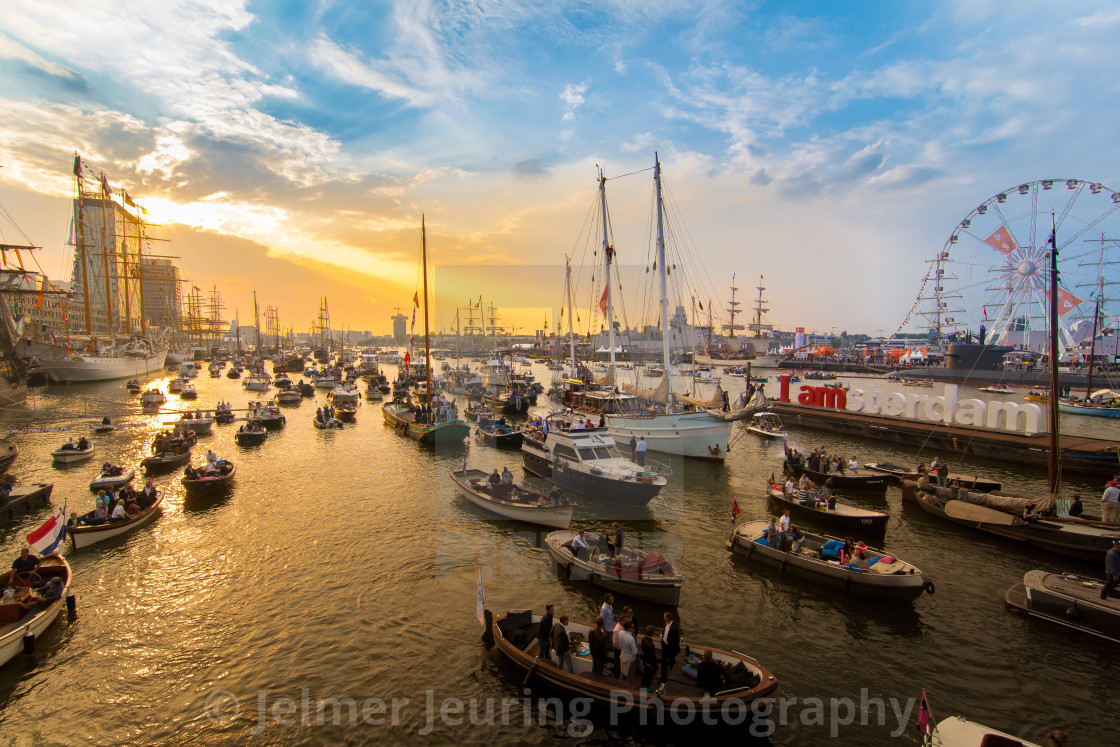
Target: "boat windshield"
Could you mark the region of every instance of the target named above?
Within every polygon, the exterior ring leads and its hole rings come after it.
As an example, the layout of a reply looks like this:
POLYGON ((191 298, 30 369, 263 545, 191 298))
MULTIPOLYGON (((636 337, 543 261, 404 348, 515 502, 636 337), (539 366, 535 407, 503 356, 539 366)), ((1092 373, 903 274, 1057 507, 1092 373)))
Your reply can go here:
POLYGON ((580 456, 583 461, 616 458, 620 456, 615 447, 598 446, 600 447, 580 447, 579 452, 580 456))

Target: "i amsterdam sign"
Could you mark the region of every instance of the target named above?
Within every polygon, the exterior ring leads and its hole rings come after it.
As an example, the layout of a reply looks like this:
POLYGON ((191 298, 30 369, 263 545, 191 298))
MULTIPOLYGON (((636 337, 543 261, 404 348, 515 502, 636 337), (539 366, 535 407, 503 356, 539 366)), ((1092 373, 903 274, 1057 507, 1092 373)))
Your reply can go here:
MULTIPOLYGON (((844 390, 832 387, 802 385, 796 400, 800 405, 878 415, 1023 433, 1029 435, 1039 433, 1042 423, 1042 410, 1037 404, 971 399, 958 399, 958 386, 947 383, 942 396, 922 394, 884 393, 874 384, 869 390, 857 389, 844 390)), ((777 401, 789 403, 792 373, 779 376, 780 394, 777 401)))

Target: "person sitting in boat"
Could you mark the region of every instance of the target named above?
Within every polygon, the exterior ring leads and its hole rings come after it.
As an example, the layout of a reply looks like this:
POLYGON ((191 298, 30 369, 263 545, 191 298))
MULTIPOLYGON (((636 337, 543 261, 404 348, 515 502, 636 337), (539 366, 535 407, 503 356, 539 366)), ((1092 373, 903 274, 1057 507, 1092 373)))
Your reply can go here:
POLYGON ((125 510, 124 501, 117 499, 109 517, 109 522, 113 523, 125 521, 128 517, 125 510))
POLYGON ((34 592, 30 594, 24 599, 20 601, 20 604, 25 610, 30 611, 34 609, 43 609, 61 598, 64 586, 63 580, 59 576, 54 576, 47 581, 46 585, 34 592))
POLYGON ((558 486, 554 486, 548 497, 550 503, 552 507, 561 507, 563 504, 563 495, 562 491, 558 486))
POLYGON ((70 437, 67 442, 63 444, 60 448, 60 450, 75 450, 78 448, 74 441, 72 437, 70 437))
POLYGON ((200 475, 198 470, 192 466, 189 466, 185 469, 184 474, 185 478, 189 480, 196 480, 200 478, 200 475))
POLYGON ((813 485, 813 481, 809 478, 807 473, 803 473, 800 478, 798 482, 798 490, 808 490, 812 489, 813 485))
POLYGON ((488 482, 492 496, 497 497, 500 491, 500 487, 502 480, 502 478, 495 466, 494 472, 488 477, 488 482))
POLYGON ((1075 518, 1079 518, 1083 515, 1084 507, 1081 498, 1079 494, 1074 494, 1072 497, 1069 509, 1069 516, 1075 518))
POLYGON ((157 490, 154 484, 154 480, 149 478, 144 488, 137 496, 137 501, 142 511, 154 505, 157 499, 157 490))
POLYGON ((836 505, 836 497, 827 485, 822 487, 819 496, 826 506, 828 511, 835 511, 836 505))
POLYGON ((796 526, 791 526, 789 535, 790 541, 790 552, 799 553, 802 546, 805 540, 805 534, 796 526))
POLYGON ((126 499, 124 509, 125 513, 129 518, 139 513, 142 509, 136 501, 134 496, 130 493, 126 499))
POLYGON ((849 461, 847 466, 849 470, 854 472, 859 470, 859 464, 856 458, 853 456, 849 461))
POLYGON ((917 487, 922 490, 928 490, 930 487, 930 481, 928 472, 920 472, 917 482, 917 487))
POLYGON ((4 584, 13 585, 20 580, 20 576, 26 576, 37 571, 40 563, 39 558, 31 553, 28 547, 23 547, 18 557, 13 562, 10 570, 4 578, 4 584))
POLYGON ((94 526, 104 524, 107 520, 107 516, 105 510, 105 503, 103 498, 99 496, 96 500, 94 510, 84 515, 77 520, 80 525, 90 525, 94 526))

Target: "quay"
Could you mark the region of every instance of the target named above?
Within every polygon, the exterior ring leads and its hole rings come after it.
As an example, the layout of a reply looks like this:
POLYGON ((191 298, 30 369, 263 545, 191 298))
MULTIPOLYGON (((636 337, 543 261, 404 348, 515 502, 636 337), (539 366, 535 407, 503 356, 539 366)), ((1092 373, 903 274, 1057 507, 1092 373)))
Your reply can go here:
MULTIPOLYGON (((1045 469, 1047 465, 1048 436, 1044 433, 1030 435, 940 423, 912 420, 772 401, 771 406, 787 427, 791 425, 940 451, 1034 466, 1045 469)), ((1060 438, 1060 461, 1063 469, 1079 473, 1113 476, 1120 473, 1120 442, 1103 439, 1062 434, 1060 438)))

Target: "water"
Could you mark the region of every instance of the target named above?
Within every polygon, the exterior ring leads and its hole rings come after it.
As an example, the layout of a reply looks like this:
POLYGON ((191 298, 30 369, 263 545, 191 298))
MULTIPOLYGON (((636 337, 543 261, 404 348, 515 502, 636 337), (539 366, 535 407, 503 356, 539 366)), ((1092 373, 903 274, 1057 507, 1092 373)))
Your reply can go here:
MULTIPOLYGON (((383 427, 378 403, 363 403, 355 427, 319 432, 309 424, 316 404, 306 400, 261 447, 239 448, 232 442, 236 426, 217 426, 194 450, 197 465, 208 447, 238 463, 236 486, 228 496, 186 498, 175 474, 156 478, 167 494, 161 519, 125 539, 70 555, 79 615, 72 624, 60 619, 40 641, 34 659, 19 658, 0 670, 0 742, 45 743, 305 744, 388 742, 541 743, 571 740, 570 719, 540 721, 514 705, 503 726, 500 705, 492 726, 428 724, 427 698, 520 699, 523 676, 478 639, 482 630, 474 616, 478 573, 481 566, 488 607, 496 612, 551 603, 576 619, 594 620, 602 595, 553 571, 538 533, 520 524, 490 520, 457 495, 447 474, 463 462, 488 470, 508 464, 522 480, 519 456, 475 444, 433 452, 383 427), (329 705, 319 726, 314 704, 325 698, 349 699, 388 725, 350 724, 347 701, 338 726, 329 705), (305 692, 309 723, 302 724, 305 692)), ((884 503, 891 513, 884 547, 921 568, 936 583, 936 593, 906 605, 853 599, 743 563, 726 551, 732 497, 747 520, 765 517, 764 478, 781 466, 782 446, 738 431, 726 465, 674 460, 674 478, 647 509, 624 516, 609 505, 580 500, 572 526, 596 531, 621 518, 632 541, 664 550, 686 576, 678 613, 685 641, 734 649, 753 655, 777 674, 787 710, 770 739, 775 745, 828 743, 831 726, 848 714, 843 699, 882 698, 886 709, 881 727, 873 704, 870 726, 836 726, 843 743, 916 743, 913 710, 901 728, 888 700, 916 698, 926 687, 935 719, 957 714, 1039 742, 1050 728, 1066 728, 1079 745, 1112 742, 1118 719, 1105 694, 1113 690, 1120 651, 1109 643, 1005 611, 1002 594, 1032 568, 1102 574, 1102 569, 1024 549, 928 516, 890 490, 884 503)), ((87 486, 101 460, 136 466, 163 416, 144 417, 119 383, 50 388, 34 400, 37 407, 89 415, 71 421, 83 427, 107 412, 141 426, 98 437, 94 463, 55 469, 48 454, 65 436, 53 434, 14 437, 22 453, 12 470, 25 482, 54 481, 54 502, 84 512, 93 502, 87 486)), ((907 452, 885 444, 793 429, 792 444, 805 451, 820 445, 862 461, 929 462, 935 454, 907 452)), ((695 741, 696 729, 613 728, 605 714, 596 714, 592 738, 602 741, 695 741)), ((1045 475, 1029 468, 962 463, 951 467, 998 477, 1009 489, 1044 491, 1045 475)), ((257 396, 242 392, 239 381, 205 378, 196 379, 202 408, 225 398, 240 407, 257 396)), ((43 510, 0 527, 0 549, 14 559, 24 535, 46 518, 43 510)), ((1117 423, 1070 417, 1070 428, 1116 438, 1117 423)), ((1074 477, 1070 482, 1094 509, 1100 480, 1074 477)), ((635 603, 639 624, 658 622, 663 609, 635 603)), ((851 497, 853 504, 883 509, 883 499, 851 497)), ((728 379, 733 397, 743 380, 728 379)), ((180 406, 173 395, 164 412, 180 406)))

